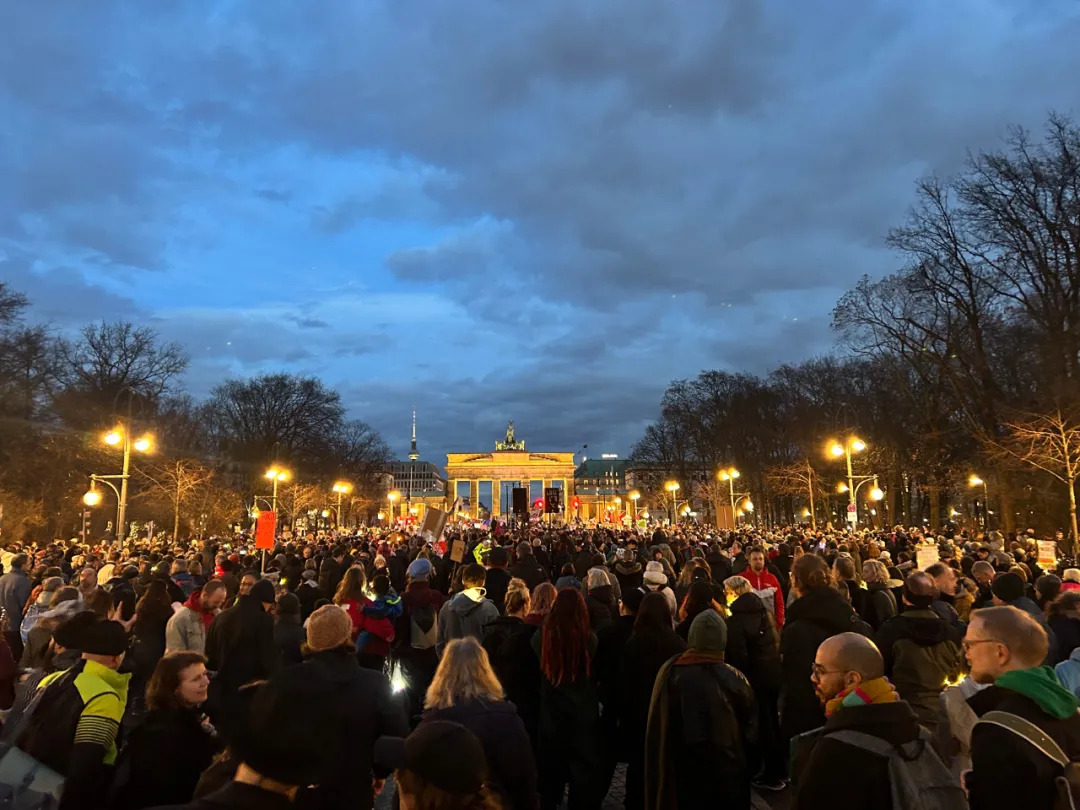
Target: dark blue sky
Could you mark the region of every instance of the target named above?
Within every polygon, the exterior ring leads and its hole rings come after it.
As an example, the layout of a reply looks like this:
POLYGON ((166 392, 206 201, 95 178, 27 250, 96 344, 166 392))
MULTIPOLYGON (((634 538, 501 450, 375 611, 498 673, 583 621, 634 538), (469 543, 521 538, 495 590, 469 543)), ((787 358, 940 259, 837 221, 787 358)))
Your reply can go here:
POLYGON ((1011 122, 1039 128, 1049 110, 1080 112, 1080 6, 1073 0, 848 0, 687 0, 385 2, 10 0, 0 8, 0 139, 0 275, 34 299, 33 315, 63 330, 103 316, 149 323, 191 352, 188 389, 202 395, 224 377, 282 369, 318 375, 340 390, 352 415, 375 424, 399 454, 407 452, 410 408, 419 409, 423 455, 443 464, 445 451, 489 449, 511 417, 532 449, 626 452, 652 418, 668 380, 710 367, 759 372, 830 349, 830 308, 861 274, 882 275, 902 262, 882 245, 887 228, 902 221, 920 174, 956 171, 969 148, 993 147, 1011 122))

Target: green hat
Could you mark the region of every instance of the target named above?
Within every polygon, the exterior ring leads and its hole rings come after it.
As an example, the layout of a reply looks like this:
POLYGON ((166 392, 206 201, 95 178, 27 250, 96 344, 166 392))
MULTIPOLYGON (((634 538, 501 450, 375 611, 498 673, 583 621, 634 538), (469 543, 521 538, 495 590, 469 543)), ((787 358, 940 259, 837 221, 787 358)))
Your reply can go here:
POLYGON ((725 621, 715 610, 710 608, 699 614, 692 622, 688 637, 688 649, 693 652, 720 653, 725 652, 727 637, 727 629, 725 621))

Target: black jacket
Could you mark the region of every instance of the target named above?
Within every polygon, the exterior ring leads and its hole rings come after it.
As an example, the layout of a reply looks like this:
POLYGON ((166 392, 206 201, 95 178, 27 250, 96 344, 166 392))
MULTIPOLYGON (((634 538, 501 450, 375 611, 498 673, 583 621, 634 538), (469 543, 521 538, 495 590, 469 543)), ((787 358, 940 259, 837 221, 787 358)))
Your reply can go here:
POLYGON ((320 684, 328 702, 312 721, 323 723, 333 753, 327 761, 314 790, 302 790, 297 799, 297 810, 366 810, 372 806, 373 744, 379 736, 406 736, 408 731, 404 712, 391 695, 389 680, 380 672, 361 668, 351 649, 342 648, 314 653, 300 667, 313 682, 320 684))
POLYGON ((868 624, 873 631, 877 632, 886 621, 897 615, 898 609, 896 599, 888 585, 884 583, 870 583, 861 600, 861 607, 858 611, 862 620, 868 624))
POLYGON ((1053 666, 1060 662, 1068 653, 1063 656, 1060 652, 1056 635, 1048 623, 1044 613, 1033 600, 1025 596, 1012 601, 1007 604, 1026 612, 1042 626, 1048 637, 1048 651, 1044 664, 1053 666))
POLYGON ((134 810, 158 805, 188 801, 192 796, 201 774, 209 765, 221 747, 220 742, 201 724, 201 712, 197 708, 150 711, 133 730, 118 758, 115 772, 112 807, 116 810, 134 810))
POLYGON ((619 583, 621 592, 626 593, 636 588, 641 587, 643 580, 643 567, 636 561, 630 563, 619 561, 613 566, 613 574, 619 583))
POLYGON ((488 654, 491 665, 504 689, 507 700, 514 704, 531 739, 535 740, 540 708, 540 664, 531 647, 532 637, 538 628, 515 617, 502 616, 485 627, 482 645, 488 654))
POLYGON ((825 639, 843 632, 859 632, 869 636, 869 628, 858 617, 850 605, 838 592, 827 586, 811 589, 791 603, 787 611, 781 637, 782 673, 782 732, 787 737, 821 726, 824 722, 824 713, 810 679, 810 672, 819 645, 825 639))
POLYGON ((662 633, 633 634, 624 647, 620 666, 619 715, 618 723, 620 734, 627 749, 628 762, 639 762, 644 753, 644 742, 651 698, 657 675, 663 665, 674 656, 686 650, 686 643, 669 629, 662 633))
POLYGON ((238 598, 237 604, 215 617, 207 632, 205 651, 209 670, 216 673, 210 684, 211 705, 216 709, 221 708, 221 702, 233 696, 244 685, 252 681, 267 678, 278 666, 279 658, 274 639, 274 623, 272 617, 266 613, 258 597, 248 594, 238 598))
POLYGON ((323 562, 319 573, 318 582, 319 586, 327 598, 332 600, 338 586, 344 574, 345 568, 344 562, 340 563, 333 559, 328 557, 323 562))
POLYGON ((909 607, 902 614, 886 621, 877 634, 877 643, 885 662, 885 671, 902 699, 907 702, 916 713, 920 722, 931 731, 938 723, 939 698, 946 680, 954 680, 963 666, 961 650, 962 632, 931 609, 909 607))
POLYGON ((738 597, 729 607, 731 614, 727 620, 728 636, 724 661, 744 673, 759 697, 766 691, 777 692, 781 684, 781 664, 779 652, 779 639, 774 620, 762 601, 755 593, 745 593, 738 597))
POLYGON ((618 613, 618 609, 611 584, 588 590, 586 598, 586 604, 589 616, 591 629, 595 633, 609 624, 618 613))
MULTIPOLYGON (((827 736, 819 736, 808 751, 797 751, 793 776, 795 789, 792 809, 797 810, 816 810, 827 807, 856 807, 862 810, 893 810, 887 759, 827 736)), ((911 707, 902 702, 840 708, 825 724, 823 732, 851 729, 875 736, 900 746, 919 736, 918 720, 911 707)))
POLYGON ((1047 621, 1056 638, 1059 660, 1066 660, 1074 650, 1080 647, 1080 619, 1065 615, 1051 615, 1047 621))
POLYGON ((721 553, 710 553, 706 558, 706 562, 710 569, 713 583, 721 584, 728 578, 732 577, 732 564, 730 559, 725 555, 721 553))
POLYGON ((501 614, 505 613, 505 599, 511 576, 505 568, 489 568, 486 573, 484 586, 486 590, 486 597, 494 603, 501 614))
POLYGON ((278 650, 282 665, 298 664, 303 661, 301 646, 306 640, 306 632, 298 617, 281 616, 276 622, 274 628, 274 642, 278 650))
POLYGON ((152 810, 296 810, 296 805, 285 795, 268 791, 256 786, 234 782, 230 782, 222 788, 200 799, 195 800, 187 804, 180 804, 156 807, 152 810))
POLYGON ((758 711, 751 686, 739 671, 725 663, 703 663, 682 666, 669 661, 656 677, 656 689, 649 713, 646 744, 643 752, 645 769, 645 807, 661 810, 703 810, 715 808, 747 808, 751 805, 750 786, 756 744, 758 711))
POLYGON ((622 746, 618 733, 619 703, 622 685, 621 678, 622 656, 627 643, 631 637, 635 620, 635 616, 618 616, 615 620, 597 633, 597 650, 592 662, 592 676, 596 685, 598 698, 602 708, 601 725, 609 748, 616 750, 622 746))
MULTIPOLYGON (((968 776, 970 810, 1003 810, 1020 807, 1036 810, 1051 810, 1053 779, 1062 771, 1055 763, 1012 732, 994 725, 977 723, 973 729, 971 745, 972 771, 968 776)), ((991 686, 970 697, 967 703, 979 717, 992 710, 1006 711, 1029 720, 1054 739, 1071 759, 1080 759, 1080 714, 1063 720, 1049 716, 1030 698, 1002 687, 991 686)))
POLYGON ((310 583, 306 584, 302 581, 295 592, 301 606, 301 621, 306 620, 315 609, 316 603, 321 599, 330 599, 314 579, 310 583))
POLYGON ((522 557, 508 569, 510 576, 522 579, 528 587, 530 593, 540 584, 548 580, 548 576, 533 554, 529 554, 522 557))
POLYGON ((534 810, 540 806, 537 788, 537 770, 529 737, 512 703, 505 701, 494 702, 480 699, 472 699, 446 709, 429 709, 423 713, 420 724, 438 721, 448 721, 460 724, 474 733, 482 744, 487 760, 490 780, 505 800, 501 806, 506 810, 534 810))

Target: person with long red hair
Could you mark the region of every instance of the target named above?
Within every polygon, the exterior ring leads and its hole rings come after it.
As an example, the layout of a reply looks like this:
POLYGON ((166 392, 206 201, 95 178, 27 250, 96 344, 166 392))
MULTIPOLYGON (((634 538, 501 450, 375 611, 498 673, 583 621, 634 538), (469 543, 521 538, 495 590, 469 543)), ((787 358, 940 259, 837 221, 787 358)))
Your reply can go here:
POLYGON ((578 589, 568 588, 559 592, 539 631, 533 635, 532 647, 540 659, 541 679, 541 696, 537 751, 541 810, 553 810, 561 804, 565 788, 569 782, 569 809, 599 808, 607 786, 598 784, 597 775, 602 772, 599 744, 599 704, 590 673, 597 640, 591 630, 589 616, 584 599, 578 589))

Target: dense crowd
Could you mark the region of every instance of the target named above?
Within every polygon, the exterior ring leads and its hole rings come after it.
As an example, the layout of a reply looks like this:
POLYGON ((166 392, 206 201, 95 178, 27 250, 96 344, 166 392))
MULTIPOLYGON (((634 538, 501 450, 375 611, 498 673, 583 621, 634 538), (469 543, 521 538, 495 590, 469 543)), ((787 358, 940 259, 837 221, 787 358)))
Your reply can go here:
POLYGON ((4 550, 0 590, 4 636, 0 644, 0 808, 371 808, 384 789, 405 810, 598 808, 618 768, 624 764, 626 808, 749 808, 754 794, 790 791, 794 808, 1053 808, 1068 797, 1073 760, 1080 759, 1080 570, 1064 562, 1040 567, 1034 535, 923 534, 920 530, 710 532, 693 525, 649 534, 598 527, 451 530, 441 541, 372 529, 358 535, 285 540, 263 557, 245 536, 188 542, 136 541, 123 548, 73 542, 4 550))

